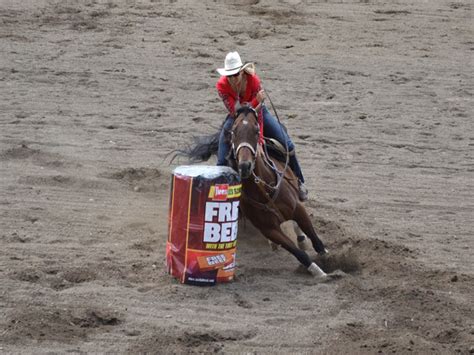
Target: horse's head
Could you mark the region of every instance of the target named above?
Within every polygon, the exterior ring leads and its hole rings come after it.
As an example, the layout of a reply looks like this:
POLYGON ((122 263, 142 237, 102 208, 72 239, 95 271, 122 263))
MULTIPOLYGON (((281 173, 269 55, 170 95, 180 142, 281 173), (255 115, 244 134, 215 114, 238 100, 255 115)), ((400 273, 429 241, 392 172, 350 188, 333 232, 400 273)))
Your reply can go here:
POLYGON ((244 179, 249 177, 253 170, 257 153, 257 149, 259 134, 259 126, 256 111, 250 107, 244 106, 237 111, 236 118, 232 127, 231 134, 231 140, 232 148, 240 176, 244 179))

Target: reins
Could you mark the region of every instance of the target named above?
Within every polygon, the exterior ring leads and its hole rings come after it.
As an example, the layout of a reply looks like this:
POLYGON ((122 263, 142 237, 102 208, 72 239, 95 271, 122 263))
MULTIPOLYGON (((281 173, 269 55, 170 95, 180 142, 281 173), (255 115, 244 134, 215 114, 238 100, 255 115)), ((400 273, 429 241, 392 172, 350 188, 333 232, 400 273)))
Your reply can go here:
MULTIPOLYGON (((286 153, 285 158, 285 165, 283 171, 278 171, 275 164, 270 158, 266 145, 264 144, 266 160, 270 160, 273 166, 269 166, 276 172, 277 178, 277 183, 275 187, 274 186, 275 192, 270 200, 273 202, 277 199, 280 189, 281 182, 283 181, 286 171, 289 165, 289 158, 290 154, 289 153, 288 142, 285 138, 285 149, 286 153)), ((279 124, 280 129, 283 133, 283 127, 278 115, 277 111, 271 99, 271 98, 266 89, 265 88, 265 93, 269 100, 276 117, 279 124)), ((263 107, 264 103, 263 102, 260 112, 263 117, 263 107)), ((268 184, 265 185, 269 186, 268 184)))

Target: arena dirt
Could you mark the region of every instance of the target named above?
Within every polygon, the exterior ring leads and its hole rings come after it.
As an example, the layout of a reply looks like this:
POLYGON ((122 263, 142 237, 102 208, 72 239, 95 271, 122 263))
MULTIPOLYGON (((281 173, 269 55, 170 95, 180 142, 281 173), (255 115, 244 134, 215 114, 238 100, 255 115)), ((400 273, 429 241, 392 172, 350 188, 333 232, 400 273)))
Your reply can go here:
POLYGON ((313 1, 295 0, 211 1, 1 0, 0 5, 0 353, 95 352, 126 353, 187 353, 326 354, 353 353, 442 354, 474 352, 473 303, 474 158, 473 113, 473 10, 470 1, 313 1), (328 282, 318 283, 284 250, 273 251, 264 238, 245 220, 240 223, 236 282, 205 288, 180 285, 166 274, 164 263, 171 170, 183 160, 169 164, 168 153, 193 141, 193 136, 215 132, 226 115, 214 88, 218 68, 229 50, 238 50, 246 61, 254 61, 264 85, 295 142, 310 193, 307 206, 319 234, 331 252, 330 258, 317 261, 332 275, 328 282))

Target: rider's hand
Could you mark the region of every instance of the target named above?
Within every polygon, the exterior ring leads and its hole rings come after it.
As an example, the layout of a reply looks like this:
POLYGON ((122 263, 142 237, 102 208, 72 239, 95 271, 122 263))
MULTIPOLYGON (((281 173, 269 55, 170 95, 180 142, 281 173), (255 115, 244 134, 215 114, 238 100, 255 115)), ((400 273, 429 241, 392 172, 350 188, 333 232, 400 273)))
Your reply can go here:
POLYGON ((265 92, 263 89, 261 90, 257 93, 256 98, 259 103, 263 102, 265 99, 265 92))

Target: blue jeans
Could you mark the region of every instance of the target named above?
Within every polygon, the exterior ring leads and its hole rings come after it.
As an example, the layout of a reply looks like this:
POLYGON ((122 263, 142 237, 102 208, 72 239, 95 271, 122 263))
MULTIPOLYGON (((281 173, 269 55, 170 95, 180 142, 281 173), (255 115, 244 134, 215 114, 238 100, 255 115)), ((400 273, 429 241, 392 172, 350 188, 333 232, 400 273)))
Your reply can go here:
MULTIPOLYGON (((295 147, 293 143, 283 126, 281 126, 277 119, 273 117, 266 107, 263 105, 263 124, 264 128, 263 132, 265 137, 276 139, 279 142, 284 146, 287 146, 289 151, 293 151, 295 147)), ((219 138, 217 161, 217 165, 225 166, 229 164, 226 159, 230 152, 231 147, 226 138, 226 133, 231 131, 234 120, 229 114, 225 119, 219 138)), ((289 163, 290 167, 301 182, 304 182, 304 178, 299 164, 295 154, 290 156, 289 163)))

